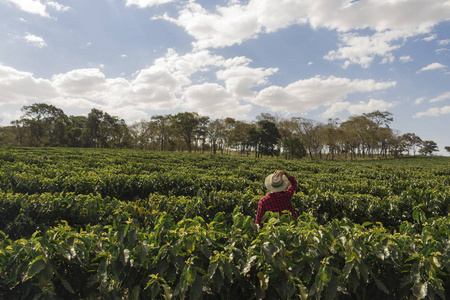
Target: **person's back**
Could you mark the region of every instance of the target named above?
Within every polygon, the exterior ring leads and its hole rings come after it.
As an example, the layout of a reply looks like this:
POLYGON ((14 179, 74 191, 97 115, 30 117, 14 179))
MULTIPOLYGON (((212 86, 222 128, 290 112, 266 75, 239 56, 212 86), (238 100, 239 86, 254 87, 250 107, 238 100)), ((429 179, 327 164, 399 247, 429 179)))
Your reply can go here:
POLYGON ((290 211, 293 217, 297 219, 297 214, 293 208, 291 203, 291 199, 296 190, 297 186, 297 182, 295 178, 287 173, 286 171, 279 170, 266 177, 265 182, 265 186, 270 192, 260 199, 258 205, 258 209, 255 222, 260 228, 263 226, 262 221, 264 214, 268 211, 277 212, 281 214, 284 211, 290 211))

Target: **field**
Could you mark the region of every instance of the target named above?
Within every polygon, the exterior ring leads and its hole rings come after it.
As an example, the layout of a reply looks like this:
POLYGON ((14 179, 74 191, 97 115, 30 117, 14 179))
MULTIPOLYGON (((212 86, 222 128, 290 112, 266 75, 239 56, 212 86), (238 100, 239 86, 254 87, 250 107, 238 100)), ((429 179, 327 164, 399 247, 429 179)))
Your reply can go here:
POLYGON ((38 148, 2 148, 0 155, 0 299, 321 299, 444 299, 450 296, 450 159, 445 157, 413 158, 347 162, 295 161, 147 151, 38 148), (259 198, 266 193, 263 178, 277 169, 285 169, 297 178, 299 185, 291 203, 300 215, 297 221, 288 216, 267 215, 265 227, 258 229, 253 224, 259 198))

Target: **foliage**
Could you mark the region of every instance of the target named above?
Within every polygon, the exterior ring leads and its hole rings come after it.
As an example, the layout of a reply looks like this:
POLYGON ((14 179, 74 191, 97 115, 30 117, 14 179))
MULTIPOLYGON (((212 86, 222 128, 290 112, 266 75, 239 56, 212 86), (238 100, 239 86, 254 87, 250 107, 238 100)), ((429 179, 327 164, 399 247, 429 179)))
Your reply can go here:
MULTIPOLYGON (((330 161, 338 158, 353 159, 379 156, 388 157, 396 157, 406 154, 416 156, 416 148, 422 145, 422 139, 413 133, 399 134, 389 126, 393 121, 392 113, 385 111, 375 111, 352 116, 342 123, 337 119, 330 119, 327 124, 313 120, 297 117, 286 119, 263 112, 252 122, 225 118, 212 120, 207 116, 202 116, 195 112, 181 112, 174 115, 156 115, 147 120, 140 120, 128 126, 123 119, 94 108, 87 116, 66 116, 61 109, 44 103, 37 103, 23 108, 24 115, 18 120, 11 121, 11 126, 1 128, 0 144, 9 145, 39 147, 43 146, 60 147, 119 148, 129 148, 145 150, 177 151, 222 153, 232 151, 243 156, 249 156, 252 151, 256 157, 285 155, 292 157, 296 156, 303 157, 299 147, 295 147, 294 156, 291 141, 297 146, 299 139, 310 158, 325 158, 330 161)), ((437 148, 426 147, 421 149, 425 155, 434 152, 437 148)))
POLYGON ((422 148, 418 151, 422 154, 426 155, 430 155, 434 152, 439 151, 437 144, 433 141, 424 141, 422 144, 422 148))
POLYGON ((0 299, 31 299, 35 298, 78 299, 332 299, 446 299, 450 290, 450 180, 450 159, 443 157, 353 162, 293 161, 143 151, 40 148, 7 148, 0 151, 0 299), (295 221, 286 215, 266 214, 264 228, 257 230, 253 224, 258 201, 265 192, 262 179, 275 169, 286 169, 298 179, 299 185, 292 201, 301 216, 295 221))

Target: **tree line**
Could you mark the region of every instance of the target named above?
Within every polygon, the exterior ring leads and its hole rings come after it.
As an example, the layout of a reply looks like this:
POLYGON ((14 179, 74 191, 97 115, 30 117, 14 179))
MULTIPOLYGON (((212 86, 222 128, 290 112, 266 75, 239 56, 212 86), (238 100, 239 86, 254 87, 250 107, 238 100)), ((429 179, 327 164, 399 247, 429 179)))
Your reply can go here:
POLYGON ((104 148, 130 148, 146 150, 202 152, 221 153, 238 153, 243 156, 254 155, 256 157, 281 155, 287 159, 306 157, 332 159, 338 158, 354 159, 358 157, 391 156, 425 154, 431 154, 439 149, 434 141, 424 141, 414 133, 401 134, 389 127, 393 120, 392 114, 387 111, 376 111, 353 116, 342 122, 337 119, 330 119, 325 123, 301 117, 283 118, 262 112, 252 123, 231 118, 213 119, 207 116, 202 116, 195 112, 181 112, 176 114, 154 115, 148 120, 142 120, 129 125, 122 119, 97 109, 92 109, 87 116, 67 116, 60 108, 44 103, 38 103, 22 107, 23 115, 17 120, 12 121, 10 126, 1 127, 0 144, 9 145, 35 147, 81 147, 104 148))

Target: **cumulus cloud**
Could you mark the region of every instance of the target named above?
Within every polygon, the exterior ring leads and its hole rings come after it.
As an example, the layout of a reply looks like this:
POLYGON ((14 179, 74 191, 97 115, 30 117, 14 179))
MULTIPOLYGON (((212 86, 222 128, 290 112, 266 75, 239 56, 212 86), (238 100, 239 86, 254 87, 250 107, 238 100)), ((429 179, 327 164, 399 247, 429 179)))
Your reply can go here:
POLYGON ((135 116, 142 116, 143 112, 188 109, 213 116, 232 116, 244 118, 252 107, 250 103, 241 103, 245 97, 254 97, 254 92, 250 89, 268 83, 268 77, 277 71, 275 69, 253 68, 249 66, 251 61, 244 57, 236 57, 227 59, 204 50, 180 55, 170 48, 165 56, 155 60, 153 65, 137 71, 131 81, 124 78, 109 78, 98 68, 77 69, 64 73, 56 74, 49 79, 37 79, 30 73, 21 72, 9 67, 2 66, 0 70, 0 99, 2 103, 13 102, 40 101, 44 100, 55 105, 81 109, 92 108, 107 109, 108 112, 121 111, 120 107, 127 107, 128 114, 132 115, 132 107, 136 107, 135 116), (216 75, 217 82, 208 82, 200 84, 198 78, 193 82, 193 77, 202 72, 209 72, 216 75))
POLYGON ((266 69, 262 68, 251 68, 246 65, 238 65, 217 72, 217 78, 225 81, 226 87, 228 91, 233 95, 239 98, 245 98, 252 97, 257 93, 251 90, 253 87, 262 85, 268 83, 268 76, 272 75, 277 72, 277 68, 270 68, 266 69))
POLYGON ((440 69, 444 69, 448 66, 438 63, 434 63, 430 64, 425 67, 424 67, 415 73, 420 73, 424 71, 436 70, 440 69))
POLYGON ((185 101, 185 107, 196 111, 201 115, 205 115, 214 118, 234 117, 235 118, 243 119, 247 118, 247 114, 251 111, 252 106, 248 104, 242 106, 239 101, 234 97, 222 86, 216 83, 206 83, 204 84, 191 86, 187 88, 183 96, 185 101))
POLYGON ((437 35, 436 34, 432 34, 428 36, 423 39, 423 40, 428 41, 428 42, 433 40, 437 38, 437 35))
POLYGON ((446 45, 450 44, 450 39, 446 39, 444 40, 440 40, 438 41, 438 45, 446 45))
POLYGON ((150 7, 168 3, 177 1, 175 0, 127 0, 126 2, 126 6, 130 6, 134 5, 139 7, 140 8, 150 7))
POLYGON ((271 86, 260 91, 255 98, 251 100, 254 103, 272 110, 277 111, 293 113, 303 113, 317 108, 323 106, 330 106, 347 98, 349 94, 358 92, 362 93, 387 89, 396 85, 396 82, 391 81, 385 82, 376 82, 373 80, 351 80, 347 78, 342 78, 331 76, 327 78, 317 77, 304 80, 300 80, 285 87, 271 86))
POLYGON ((26 103, 27 99, 43 100, 57 96, 58 94, 50 81, 45 79, 35 78, 32 73, 19 71, 13 68, 0 64, 0 105, 8 103, 26 103))
POLYGON ((377 56, 385 58, 385 62, 393 62, 394 56, 390 53, 394 50, 398 49, 400 45, 392 43, 398 40, 406 38, 408 34, 402 31, 389 31, 387 32, 383 32, 377 33, 372 36, 361 36, 355 33, 349 33, 341 34, 340 38, 342 43, 341 47, 337 50, 333 50, 323 57, 324 59, 332 61, 337 60, 344 60, 343 68, 347 68, 350 64, 359 64, 364 68, 368 68, 377 56))
POLYGON ((50 7, 58 11, 66 11, 70 9, 70 7, 66 6, 54 1, 48 1, 44 3, 41 2, 41 0, 5 0, 8 1, 14 4, 20 9, 28 13, 35 14, 39 15, 43 17, 50 17, 50 16, 47 11, 47 7, 50 7))
POLYGON ((404 63, 409 62, 414 60, 408 55, 407 56, 403 56, 399 57, 399 60, 404 63))
POLYGON ((68 6, 63 5, 57 2, 49 1, 46 4, 50 7, 51 7, 57 11, 64 11, 62 12, 70 10, 70 7, 68 6))
POLYGON ((395 102, 387 102, 383 100, 370 99, 368 102, 359 101, 361 102, 351 105, 346 109, 352 114, 359 114, 371 112, 378 110, 379 111, 385 111, 397 105, 397 103, 395 102))
POLYGON ((47 45, 43 38, 37 36, 32 34, 28 33, 24 38, 27 42, 39 48, 43 48, 43 47, 47 46, 47 45))
POLYGON ((239 4, 235 4, 228 7, 218 7, 218 14, 210 13, 199 4, 191 2, 180 11, 177 19, 165 15, 160 18, 167 20, 185 28, 186 32, 196 38, 194 45, 197 49, 202 49, 211 47, 218 48, 228 46, 235 44, 239 44, 244 40, 255 37, 257 33, 261 31, 261 27, 258 23, 258 15, 256 11, 252 11, 246 6, 239 4))
POLYGON ((49 17, 49 15, 46 11, 46 5, 42 3, 38 0, 6 0, 14 4, 20 9, 28 13, 35 14, 39 15, 43 17, 49 17))
POLYGON ((431 103, 438 102, 446 100, 449 100, 450 98, 450 92, 447 92, 443 94, 430 100, 431 103))
MULTIPOLYGON (((351 64, 358 64, 364 67, 368 67, 376 57, 380 57, 382 62, 392 62, 394 58, 392 52, 402 46, 406 39, 418 35, 429 34, 434 25, 449 19, 450 7, 444 0, 434 0, 432 4, 424 5, 423 0, 400 1, 387 1, 369 0, 365 1, 331 0, 301 1, 251 0, 247 2, 237 1, 229 1, 226 6, 216 6, 215 11, 208 11, 199 4, 191 1, 182 8, 176 18, 165 15, 159 17, 183 27, 187 33, 195 38, 194 46, 199 49, 211 48, 217 48, 239 44, 246 40, 255 38, 262 33, 268 33, 297 24, 308 24, 313 28, 325 28, 339 32, 341 43, 338 49, 330 51, 324 58, 330 60, 344 60, 343 66, 347 67, 351 64)), ((140 7, 153 5, 156 1, 132 0, 146 5, 140 7)), ((426 39, 430 40, 436 38, 432 33, 426 39)))
POLYGON ((427 111, 423 112, 419 112, 414 115, 414 118, 418 118, 426 116, 434 117, 438 117, 442 115, 446 115, 450 114, 450 106, 445 106, 441 108, 436 107, 430 108, 427 111))
POLYGON ((426 100, 426 98, 424 97, 419 97, 421 98, 417 98, 414 103, 417 104, 419 104, 426 100))
POLYGON ((357 103, 353 104, 349 102, 338 102, 331 105, 325 112, 321 114, 322 117, 327 118, 333 118, 338 112, 346 111, 352 115, 357 115, 372 112, 377 110, 380 111, 385 111, 397 105, 397 102, 387 102, 383 100, 370 99, 368 102, 361 101, 357 103))

